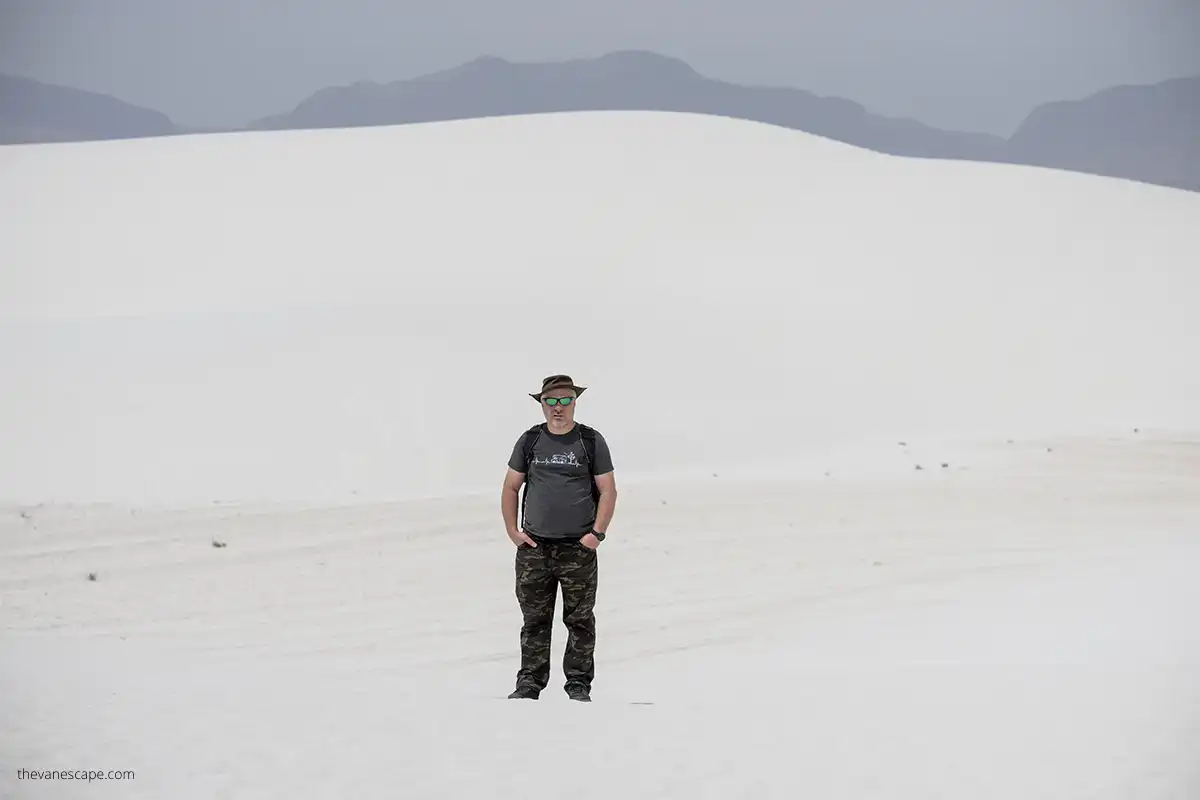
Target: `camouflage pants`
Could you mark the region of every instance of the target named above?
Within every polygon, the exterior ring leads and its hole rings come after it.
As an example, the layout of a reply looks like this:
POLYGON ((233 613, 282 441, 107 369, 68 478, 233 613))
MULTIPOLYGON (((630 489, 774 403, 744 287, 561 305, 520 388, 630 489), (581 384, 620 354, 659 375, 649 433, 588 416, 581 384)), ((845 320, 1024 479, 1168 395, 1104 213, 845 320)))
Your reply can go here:
POLYGON ((520 634, 521 664, 517 674, 517 685, 533 687, 540 691, 546 687, 550 674, 551 635, 557 594, 561 585, 563 601, 563 621, 568 633, 562 669, 566 686, 581 686, 590 690, 594 675, 594 653, 596 638, 595 607, 598 579, 598 553, 575 541, 555 542, 540 541, 536 548, 523 544, 517 548, 515 559, 516 595, 524 619, 520 634))

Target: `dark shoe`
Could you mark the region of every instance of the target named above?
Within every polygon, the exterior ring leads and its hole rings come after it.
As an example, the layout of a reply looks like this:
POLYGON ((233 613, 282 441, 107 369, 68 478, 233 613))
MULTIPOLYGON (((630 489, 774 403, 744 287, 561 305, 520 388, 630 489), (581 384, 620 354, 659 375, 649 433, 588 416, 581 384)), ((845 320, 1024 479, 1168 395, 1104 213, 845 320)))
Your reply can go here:
POLYGON ((567 697, 572 700, 584 702, 591 702, 590 691, 583 687, 575 686, 571 686, 566 689, 567 697))
POLYGON ((508 699, 532 699, 537 700, 540 694, 539 690, 535 688, 526 686, 518 686, 508 697, 508 699))

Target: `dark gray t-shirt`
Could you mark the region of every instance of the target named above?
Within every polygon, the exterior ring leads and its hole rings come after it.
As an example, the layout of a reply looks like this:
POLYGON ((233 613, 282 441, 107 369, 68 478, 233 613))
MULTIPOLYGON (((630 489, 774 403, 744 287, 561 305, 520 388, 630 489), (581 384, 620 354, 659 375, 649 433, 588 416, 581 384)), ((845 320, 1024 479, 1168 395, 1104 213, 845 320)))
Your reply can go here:
MULTIPOLYGON (((586 461, 586 456, 578 425, 566 434, 552 434, 543 425, 530 464, 525 463, 524 453, 526 438, 524 434, 517 440, 508 463, 509 468, 526 475, 527 493, 525 504, 523 530, 531 535, 547 538, 577 538, 589 532, 595 524, 597 507, 592 495, 592 479, 586 461)), ((594 474, 601 475, 613 470, 609 448, 603 436, 596 432, 594 474)))

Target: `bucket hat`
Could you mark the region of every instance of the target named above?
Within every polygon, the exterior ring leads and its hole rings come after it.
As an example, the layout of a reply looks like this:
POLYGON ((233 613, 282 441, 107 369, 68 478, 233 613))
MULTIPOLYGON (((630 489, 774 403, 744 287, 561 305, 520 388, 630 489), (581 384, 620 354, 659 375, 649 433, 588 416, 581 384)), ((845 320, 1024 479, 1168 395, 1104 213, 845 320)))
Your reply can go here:
POLYGON ((586 387, 577 386, 569 375, 558 374, 549 376, 543 379, 541 390, 536 393, 530 393, 530 396, 537 401, 540 402, 544 393, 553 389, 565 388, 569 388, 575 391, 577 397, 581 395, 586 389, 586 387))

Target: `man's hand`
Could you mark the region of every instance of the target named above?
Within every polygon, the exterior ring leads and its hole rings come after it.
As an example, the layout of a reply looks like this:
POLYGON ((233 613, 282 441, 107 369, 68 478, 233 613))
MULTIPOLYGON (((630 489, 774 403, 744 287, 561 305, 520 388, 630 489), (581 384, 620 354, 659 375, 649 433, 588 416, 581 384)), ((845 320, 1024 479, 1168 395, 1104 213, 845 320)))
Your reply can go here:
POLYGON ((600 544, 599 539, 590 532, 579 539, 581 544, 589 549, 596 549, 600 544))
POLYGON ((518 547, 522 544, 526 544, 536 548, 537 544, 520 529, 516 529, 508 531, 508 535, 514 546, 518 547))

